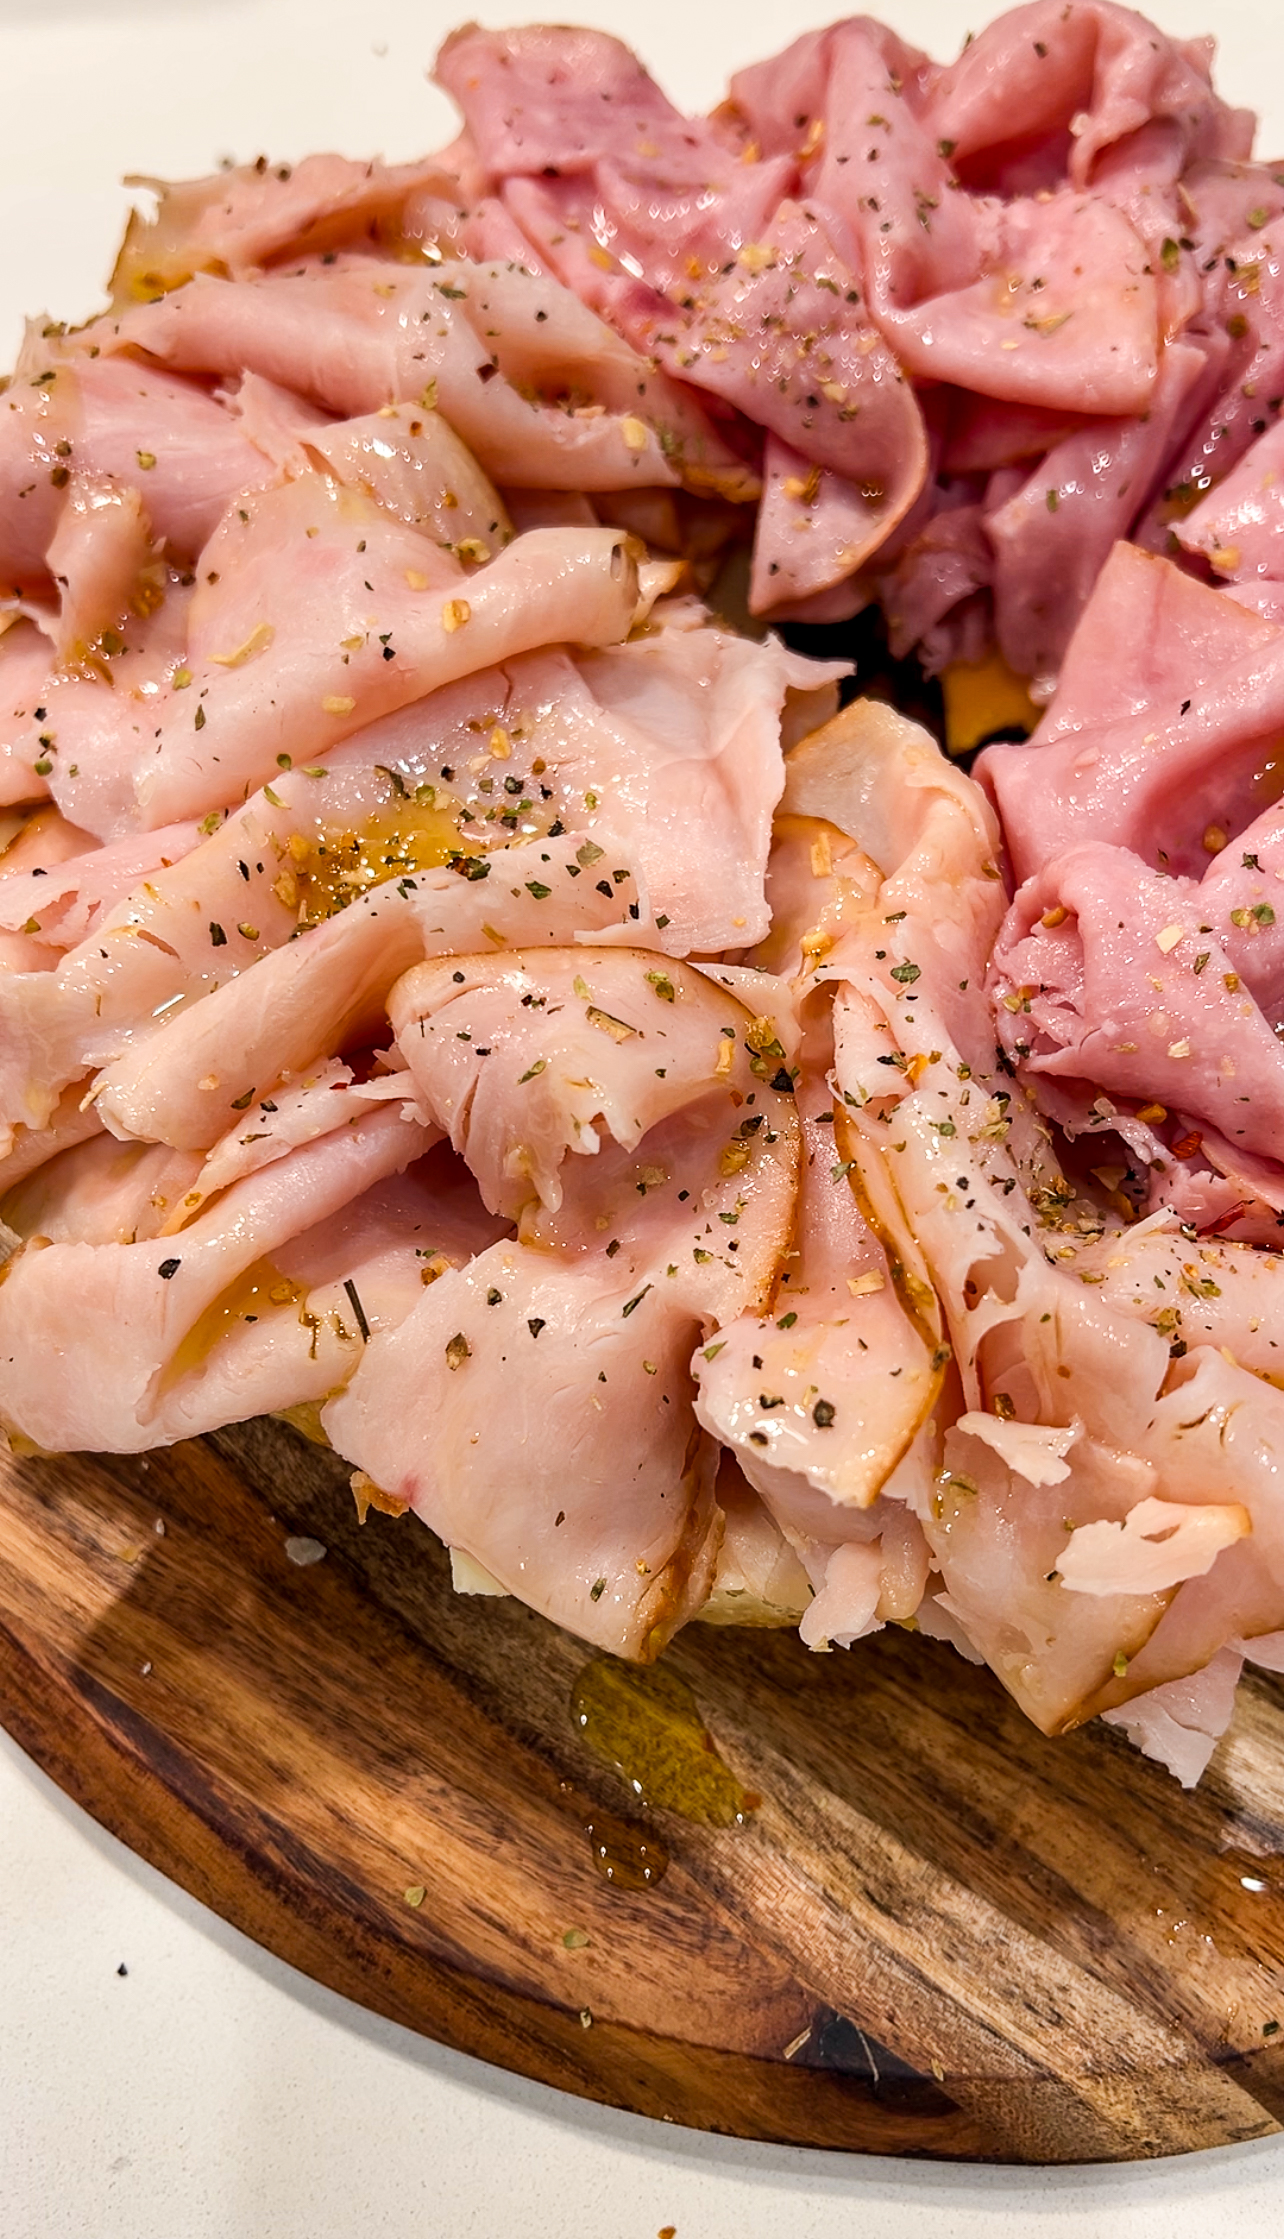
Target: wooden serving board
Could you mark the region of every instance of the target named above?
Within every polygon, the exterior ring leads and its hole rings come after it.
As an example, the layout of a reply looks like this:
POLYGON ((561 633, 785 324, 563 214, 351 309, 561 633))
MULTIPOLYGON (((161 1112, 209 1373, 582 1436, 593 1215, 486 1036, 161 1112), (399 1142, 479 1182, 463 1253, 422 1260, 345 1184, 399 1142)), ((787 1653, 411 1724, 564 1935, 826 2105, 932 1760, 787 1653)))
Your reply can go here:
POLYGON ((455 1597, 443 1551, 413 1519, 356 1518, 344 1472, 331 1456, 277 1425, 255 1424, 143 1459, 6 1460, 0 1473, 0 1720, 67 1792, 150 1862, 283 1959, 383 2015, 506 2068, 639 2113, 742 2136, 888 2154, 1067 2162, 1162 2155, 1257 2137, 1284 2125, 1284 1690, 1264 1677, 1246 1681, 1232 1731, 1193 1797, 1100 1726, 1053 1744, 1035 1734, 993 1680, 940 1646, 890 1629, 846 1655, 810 1656, 793 1635, 687 1629, 664 1661, 689 1686, 720 1755, 753 1799, 743 1823, 717 1827, 640 1805, 621 1777, 589 1749, 569 1706, 588 1651, 513 1601, 455 1597), (602 1878, 593 1849, 636 1850, 639 1831, 668 1873, 634 1891, 602 1878), (300 1569, 286 1555, 290 1534, 323 1542, 326 1559, 300 1569))

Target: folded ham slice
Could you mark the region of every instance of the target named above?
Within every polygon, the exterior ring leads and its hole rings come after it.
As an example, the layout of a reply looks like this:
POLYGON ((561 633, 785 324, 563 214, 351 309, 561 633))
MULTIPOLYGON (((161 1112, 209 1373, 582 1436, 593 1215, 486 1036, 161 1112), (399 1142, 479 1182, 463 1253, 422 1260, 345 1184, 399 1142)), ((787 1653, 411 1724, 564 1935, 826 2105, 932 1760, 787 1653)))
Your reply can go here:
MULTIPOLYGON (((1216 1241, 1193 1250, 1170 1212, 1134 1228, 1080 1193, 1055 1163, 1050 1135, 994 1065, 983 970, 1004 898, 992 875, 993 834, 980 803, 905 726, 857 706, 805 748, 791 803, 806 801, 859 840, 884 874, 875 901, 852 915, 820 967, 837 979, 834 1130, 888 1243, 930 1276, 946 1320, 966 1409, 945 1433, 933 1493, 915 1511, 944 1585, 938 1599, 1033 1717, 1050 1732, 1202 1667, 1230 1639, 1278 1629, 1283 1568, 1276 1559, 1281 1394, 1270 1384, 1275 1259, 1216 1241), (1242 1408, 1242 1461, 1212 1461, 1234 1406, 1242 1408)), ((1032 1034, 1041 994, 1036 984, 1006 1016, 1032 1034)), ((1091 938, 1107 940, 1105 908, 1092 907, 1091 938)), ((1180 882, 1151 878, 1171 902, 1180 882)), ((1053 913, 1050 942, 1071 922, 1053 913)))
POLYGON ((483 857, 460 857, 461 868, 440 867, 382 883, 337 915, 328 917, 190 1006, 180 1007, 162 1033, 145 1038, 103 1069, 94 1087, 98 1110, 113 1131, 196 1148, 211 1146, 229 1125, 228 1115, 272 1087, 307 1073, 337 1047, 360 1047, 381 1032, 389 990, 404 971, 427 955, 475 952, 479 944, 528 946, 631 925, 636 892, 631 880, 608 882, 607 894, 583 874, 574 840, 503 850, 492 862, 483 857))
POLYGON ((176 371, 224 379, 250 370, 343 417, 431 397, 494 478, 515 486, 588 490, 692 481, 736 498, 755 495, 755 477, 683 390, 651 367, 558 283, 511 264, 436 263, 427 273, 399 264, 345 256, 304 262, 292 273, 226 282, 202 275, 163 301, 136 305, 69 338, 74 353, 139 351, 176 371))
MULTIPOLYGON (((363 1342, 359 1315, 341 1280, 307 1291, 280 1265, 280 1253, 388 1176, 400 1173, 432 1147, 432 1133, 396 1109, 368 1112, 352 1126, 342 1125, 229 1189, 178 1237, 107 1240, 99 1229, 88 1241, 28 1235, 8 1262, 0 1292, 0 1340, 5 1362, 2 1411, 8 1427, 46 1449, 102 1448, 131 1453, 199 1433, 226 1421, 321 1398, 350 1372, 363 1342), (80 1346, 89 1341, 103 1367, 102 1380, 84 1378, 80 1346)), ((155 1160, 132 1153, 142 1207, 154 1216, 155 1160)), ((96 1142, 63 1153, 65 1160, 101 1162, 114 1155, 96 1142)), ((425 1205, 415 1233, 428 1244, 429 1208, 425 1205)), ((354 1241, 348 1280, 360 1266, 359 1238, 354 1241)), ((52 1175, 41 1187, 57 1192, 52 1175)))
POLYGON ((1169 562, 1122 543, 1115 547, 1069 646, 1056 695, 1029 748, 1000 744, 986 750, 977 772, 1001 812, 1012 869, 1019 882, 1078 842, 1091 840, 1129 847, 1153 868, 1199 877, 1215 853, 1254 819, 1269 799, 1271 747, 1284 717, 1284 636, 1279 627, 1189 577, 1169 562))
POLYGON ((1071 849, 1024 885, 997 938, 990 980, 1000 1041, 1023 1079, 1050 1075, 1090 1081, 1114 1097, 1132 1097, 1141 1106, 1172 1106, 1219 1129, 1235 1148, 1266 1158, 1278 1154, 1284 1122, 1284 1056, 1274 1030, 1279 1003, 1268 1001, 1269 1017, 1254 998, 1250 929, 1262 923, 1263 947, 1278 951, 1273 904, 1264 900, 1230 909, 1207 885, 1157 875, 1128 850, 1097 843, 1071 849))
POLYGON ((159 201, 150 219, 135 211, 113 273, 113 290, 118 304, 153 300, 202 271, 241 277, 286 257, 327 252, 381 237, 393 246, 407 201, 423 196, 454 197, 462 182, 442 158, 392 167, 377 160, 359 163, 331 154, 311 156, 294 165, 253 164, 228 168, 204 179, 173 183, 134 178, 129 184, 152 189, 159 201))
MULTIPOLYGON (((561 1166, 560 1185, 526 1206, 518 1241, 502 1243, 433 1285, 400 1330, 371 1342, 349 1387, 323 1411, 324 1426, 339 1451, 512 1591, 598 1645, 647 1660, 709 1594, 721 1527, 712 1491, 717 1451, 692 1416, 689 1360, 695 1344, 766 1296, 786 1241, 799 1144, 788 1073, 770 1047, 769 1025, 746 1007, 750 975, 736 994, 675 968, 670 995, 645 979, 643 959, 583 951, 586 988, 631 980, 628 1020, 572 991, 574 1022, 601 1050, 607 1085, 591 1092, 563 1077, 571 1049, 557 1012, 568 970, 555 955, 494 977, 486 1049, 462 1141, 484 1192, 494 1197, 509 1180, 538 1183, 529 1094, 552 1072, 555 1099, 587 1098, 623 1136, 561 1166), (614 1101, 628 1079, 654 1078, 661 1034, 692 1044, 668 1106, 670 1083, 636 1116, 614 1101), (620 1454, 626 1455, 627 1497, 621 1495, 620 1454)), ((392 1004, 426 1093, 459 1124, 458 1075, 445 1042, 415 1035, 415 1013, 453 984, 444 975, 414 975, 392 1004)), ((476 1004, 465 959, 458 1016, 476 1004)))

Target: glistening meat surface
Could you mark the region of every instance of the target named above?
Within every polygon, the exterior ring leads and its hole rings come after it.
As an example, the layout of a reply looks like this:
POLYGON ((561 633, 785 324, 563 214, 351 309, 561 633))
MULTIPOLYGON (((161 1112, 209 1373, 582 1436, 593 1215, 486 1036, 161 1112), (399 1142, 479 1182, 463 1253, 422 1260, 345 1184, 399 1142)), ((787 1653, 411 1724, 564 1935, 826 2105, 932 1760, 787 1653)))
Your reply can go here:
POLYGON ((464 119, 451 148, 399 167, 326 155, 166 187, 126 237, 107 310, 76 330, 32 326, 0 411, 0 1419, 30 1445, 136 1452, 274 1409, 346 1457, 360 1507, 411 1508, 477 1576, 603 1649, 646 1662, 692 1617, 792 1624, 819 1650, 905 1624, 983 1660, 1049 1735, 1102 1713, 1191 1782, 1226 1724, 1245 1657, 1278 1666, 1284 1629, 1284 930, 1284 515, 1277 497, 1284 367, 1284 181, 1212 86, 1210 43, 1171 39, 1113 0, 1032 0, 939 64, 867 17, 839 22, 738 75, 710 117, 685 117, 621 43, 583 28, 457 31, 436 64, 464 119), (941 673, 951 745, 1001 736, 967 776, 916 723, 780 641, 772 622, 843 623, 877 603, 893 650, 941 673))

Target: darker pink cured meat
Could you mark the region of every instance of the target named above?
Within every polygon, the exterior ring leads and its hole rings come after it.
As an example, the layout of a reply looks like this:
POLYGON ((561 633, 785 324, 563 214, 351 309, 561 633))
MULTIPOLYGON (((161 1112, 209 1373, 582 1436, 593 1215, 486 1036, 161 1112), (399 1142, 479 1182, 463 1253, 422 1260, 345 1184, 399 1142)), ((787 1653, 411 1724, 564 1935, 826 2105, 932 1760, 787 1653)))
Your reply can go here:
MULTIPOLYGON (((682 117, 626 50, 603 34, 557 29, 456 33, 438 56, 438 75, 464 111, 471 155, 536 255, 633 341, 822 470, 799 514, 768 506, 759 522, 753 607, 831 616, 884 592, 876 560, 931 472, 919 408, 954 419, 982 398, 1013 411, 1015 455, 1032 458, 1031 489, 1057 495, 1057 534, 1033 514, 1018 558, 1007 522, 995 532, 993 565, 956 580, 953 603, 982 618, 942 632, 945 610, 925 619, 918 641, 932 666, 992 643, 1045 695, 1113 534, 1126 534, 1208 446, 1229 448, 1246 413, 1234 376, 1259 361, 1268 387, 1275 328, 1270 293, 1248 311, 1229 365, 1224 334, 1239 238, 1280 193, 1267 167, 1250 163, 1252 120, 1213 92, 1210 42, 1170 40, 1133 11, 1092 0, 1066 7, 1039 0, 990 26, 943 68, 867 17, 848 19, 735 76, 727 103, 709 119, 682 117), (1038 444, 1039 421, 1107 415, 1076 458, 1038 444), (1024 546, 1040 575, 1071 576, 1054 620, 1031 615, 1024 546), (839 535, 832 525, 835 477, 853 486, 839 535), (816 276, 842 303, 841 322, 815 303, 816 276), (1118 461, 1094 472, 1091 455, 1104 444, 1118 461), (800 530, 817 552, 799 565, 800 530)), ((898 602, 900 638, 918 621, 916 602, 898 602)))

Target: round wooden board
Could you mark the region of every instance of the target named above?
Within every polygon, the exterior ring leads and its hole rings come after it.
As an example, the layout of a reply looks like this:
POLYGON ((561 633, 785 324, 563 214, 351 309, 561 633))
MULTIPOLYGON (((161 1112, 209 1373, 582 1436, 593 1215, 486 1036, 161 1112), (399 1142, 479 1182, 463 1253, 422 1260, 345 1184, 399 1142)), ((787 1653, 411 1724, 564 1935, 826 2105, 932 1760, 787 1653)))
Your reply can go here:
POLYGON ((455 1597, 443 1551, 412 1519, 357 1522, 342 1467, 283 1427, 259 1422, 142 1459, 6 1460, 0 1473, 0 1720, 66 1791, 145 1858, 283 1959, 383 2015, 499 2065, 634 2112, 742 2136, 887 2154, 1060 2163, 1163 2155, 1263 2136, 1284 2123, 1284 1690, 1260 1677, 1243 1686, 1234 1727, 1193 1797, 1100 1726, 1053 1744, 1034 1733, 992 1679, 935 1644, 890 1629, 846 1656, 811 1657, 793 1635, 687 1629, 666 1659, 688 1681, 725 1760, 761 1801, 745 1824, 721 1829, 650 1815, 672 1861, 660 1885, 628 1893, 600 1877, 586 1829, 606 1813, 637 1819, 637 1803, 572 1726, 569 1694, 588 1652, 514 1601, 455 1597), (287 1535, 315 1536, 327 1558, 303 1570, 286 1558, 287 1535))

